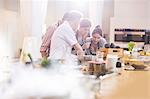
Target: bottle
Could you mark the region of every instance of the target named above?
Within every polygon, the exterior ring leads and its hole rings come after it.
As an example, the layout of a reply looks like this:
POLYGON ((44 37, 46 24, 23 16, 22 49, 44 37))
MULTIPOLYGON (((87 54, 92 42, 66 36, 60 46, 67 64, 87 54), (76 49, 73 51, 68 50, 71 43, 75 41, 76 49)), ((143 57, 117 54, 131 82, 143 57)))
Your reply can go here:
POLYGON ((120 58, 118 58, 116 65, 116 71, 118 75, 121 75, 122 64, 120 58))
POLYGON ((99 61, 103 61, 104 53, 104 52, 97 51, 96 54, 96 61, 101 62, 99 61))
POLYGON ((134 47, 132 50, 132 57, 134 58, 138 58, 139 55, 137 47, 134 47))
POLYGON ((115 48, 115 47, 114 43, 111 43, 110 46, 110 48, 115 48))

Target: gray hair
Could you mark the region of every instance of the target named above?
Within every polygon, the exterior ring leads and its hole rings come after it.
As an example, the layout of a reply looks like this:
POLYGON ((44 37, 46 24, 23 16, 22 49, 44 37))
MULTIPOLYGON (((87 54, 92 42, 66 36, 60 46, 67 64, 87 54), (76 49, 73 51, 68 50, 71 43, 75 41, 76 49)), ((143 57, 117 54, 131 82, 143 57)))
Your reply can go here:
POLYGON ((71 11, 69 12, 64 14, 63 19, 64 20, 70 21, 79 20, 82 18, 83 14, 81 12, 77 11, 73 10, 75 11, 71 11))

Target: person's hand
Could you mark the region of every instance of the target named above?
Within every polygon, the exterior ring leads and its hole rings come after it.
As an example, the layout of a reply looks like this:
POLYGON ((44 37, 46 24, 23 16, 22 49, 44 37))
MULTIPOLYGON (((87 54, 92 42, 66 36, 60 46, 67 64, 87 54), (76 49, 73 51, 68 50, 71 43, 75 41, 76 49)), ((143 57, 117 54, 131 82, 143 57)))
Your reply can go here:
POLYGON ((86 38, 86 42, 87 43, 83 44, 82 48, 84 49, 88 49, 90 46, 91 42, 91 38, 89 37, 86 38))
POLYGON ((77 51, 77 56, 79 60, 83 60, 84 58, 85 52, 83 51, 77 51))
POLYGON ((86 40, 86 42, 90 42, 91 41, 91 37, 87 37, 86 40))
POLYGON ((45 52, 44 51, 42 52, 43 51, 40 52, 43 59, 45 56, 47 58, 49 55, 45 52))
POLYGON ((90 47, 90 43, 88 42, 84 44, 83 44, 82 48, 84 49, 88 49, 90 47))

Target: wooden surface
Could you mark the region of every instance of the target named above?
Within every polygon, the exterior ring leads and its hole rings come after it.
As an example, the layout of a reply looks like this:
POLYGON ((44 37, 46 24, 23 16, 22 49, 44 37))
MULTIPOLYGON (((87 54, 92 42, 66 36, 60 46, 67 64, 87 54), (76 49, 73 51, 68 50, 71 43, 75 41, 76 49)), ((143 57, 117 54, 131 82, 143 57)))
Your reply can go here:
POLYGON ((113 76, 105 79, 103 81, 102 79, 101 90, 101 99, 150 99, 150 71, 124 71, 123 70, 122 75, 113 76))

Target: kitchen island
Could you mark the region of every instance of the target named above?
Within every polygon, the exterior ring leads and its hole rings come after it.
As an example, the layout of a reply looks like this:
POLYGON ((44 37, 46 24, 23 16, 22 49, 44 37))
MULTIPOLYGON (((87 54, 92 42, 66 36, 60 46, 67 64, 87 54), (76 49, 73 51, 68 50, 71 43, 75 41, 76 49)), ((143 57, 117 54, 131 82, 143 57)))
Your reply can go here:
POLYGON ((103 80, 102 79, 101 86, 101 99, 150 99, 150 71, 126 71, 124 70, 121 75, 114 76, 107 78, 103 80))
MULTIPOLYGON (((106 76, 100 77, 102 78, 100 84, 101 85, 100 90, 100 98, 87 98, 87 97, 84 99, 150 99, 150 71, 132 71, 122 70, 121 75, 114 74, 110 74, 110 76, 104 75, 106 76)), ((29 93, 28 88, 31 90, 39 90, 38 93, 45 92, 41 89, 46 90, 42 88, 48 88, 46 92, 47 94, 47 91, 52 91, 51 88, 54 88, 53 91, 57 85, 58 89, 60 89, 61 88, 68 92, 70 89, 66 90, 66 87, 62 86, 63 84, 68 86, 67 82, 64 83, 64 80, 62 83, 63 78, 60 78, 64 76, 62 75, 60 76, 52 75, 56 73, 53 73, 53 71, 44 69, 45 70, 39 69, 35 69, 29 66, 25 66, 20 64, 21 63, 14 63, 11 67, 11 74, 15 74, 11 77, 15 77, 16 78, 12 78, 12 81, 7 83, 8 84, 2 84, 1 82, 1 87, 4 87, 2 91, 1 89, 1 95, 5 93, 7 96, 7 92, 11 91, 9 90, 17 90, 15 94, 20 93, 19 91, 20 89, 23 90, 22 94, 27 93, 30 95, 30 91, 29 93), (50 86, 54 86, 55 87, 46 87, 51 85, 48 83, 56 80, 58 84, 54 83, 50 86), (25 83, 26 85, 27 86, 34 86, 34 88, 29 87, 25 87, 21 86, 21 85, 25 85, 21 83, 25 83), (11 86, 14 86, 12 82, 16 82, 15 89, 11 86), (54 80, 55 76, 59 78, 60 79, 55 79, 54 80), (18 82, 20 85, 20 86, 18 86, 18 82), (24 80, 25 81, 20 81, 20 80, 24 80), (6 87, 2 86, 5 85, 6 85, 6 87), (44 81, 46 79, 47 82, 44 81), (62 85, 60 86, 58 87, 58 85, 62 85), (40 82, 42 83, 37 83, 40 82), (35 86, 37 85, 38 87, 35 86), (39 89, 40 87, 40 91, 39 89)), ((70 79, 66 79, 69 81, 71 80, 72 81, 68 83, 71 85, 69 88, 72 88, 72 84, 75 84, 72 82, 76 82, 78 83, 77 79, 72 76, 75 76, 73 75, 71 76, 66 76, 70 79), (72 77, 75 78, 73 79, 69 77, 72 77)), ((59 70, 56 71, 59 72, 62 74, 63 74, 63 72, 59 70)), ((37 95, 35 94, 41 95, 37 93, 32 94, 35 95, 37 95)), ((5 77, 9 77, 8 73, 7 76, 5 77)), ((84 85, 89 82, 89 81, 85 83, 84 85)), ((11 99, 16 99, 14 98, 8 98, 11 99)), ((82 85, 81 87, 83 87, 83 82, 82 85)), ((71 98, 66 98, 69 99, 73 99, 71 98)), ((0 95, 1 99, 4 99, 1 97, 0 95)), ((7 74, 8 72, 8 71, 6 72, 7 74)), ((73 74, 73 72, 70 73, 73 74)), ((82 91, 84 94, 83 90, 82 91)))

